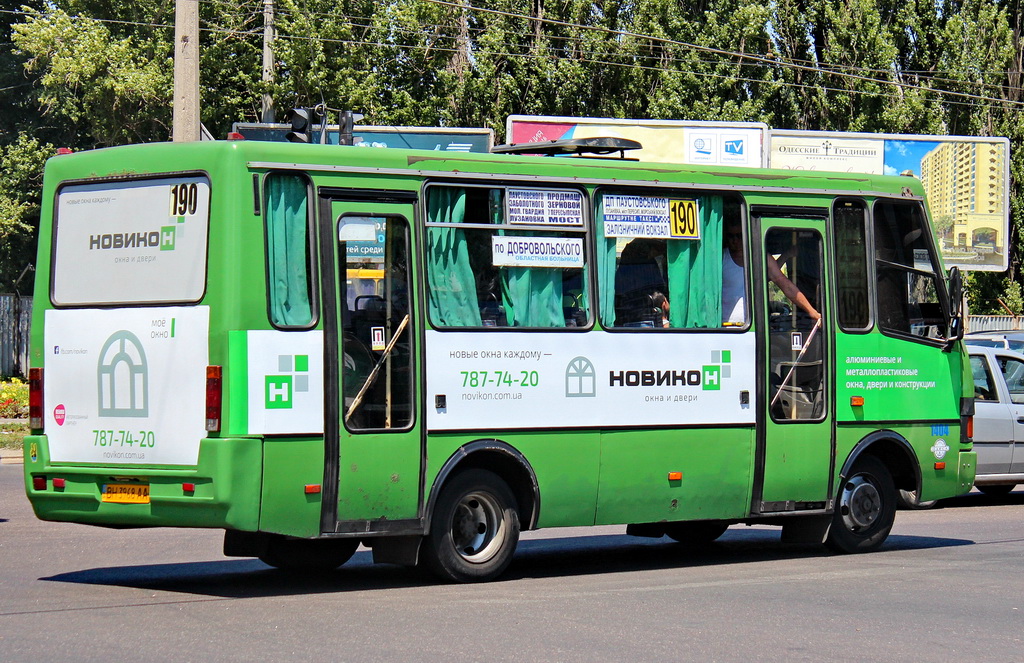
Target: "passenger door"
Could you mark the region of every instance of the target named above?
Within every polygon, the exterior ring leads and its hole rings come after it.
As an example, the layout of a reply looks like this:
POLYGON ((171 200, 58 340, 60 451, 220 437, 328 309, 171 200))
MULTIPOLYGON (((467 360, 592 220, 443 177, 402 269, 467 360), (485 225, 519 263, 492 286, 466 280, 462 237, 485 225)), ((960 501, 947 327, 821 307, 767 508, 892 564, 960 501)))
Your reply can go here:
POLYGON ((765 414, 758 417, 758 451, 753 508, 754 513, 825 510, 830 494, 830 475, 834 456, 833 417, 830 406, 831 376, 830 351, 832 335, 825 319, 815 320, 812 311, 826 316, 828 308, 827 279, 823 269, 825 248, 822 230, 825 219, 761 218, 758 223, 760 246, 753 264, 759 275, 755 307, 759 329, 760 411, 765 414))
POLYGON ((412 225, 416 196, 413 192, 320 189, 320 250, 323 267, 325 350, 326 458, 323 530, 330 532, 391 532, 418 528, 421 516, 423 447, 416 353, 419 346, 412 247, 412 225))

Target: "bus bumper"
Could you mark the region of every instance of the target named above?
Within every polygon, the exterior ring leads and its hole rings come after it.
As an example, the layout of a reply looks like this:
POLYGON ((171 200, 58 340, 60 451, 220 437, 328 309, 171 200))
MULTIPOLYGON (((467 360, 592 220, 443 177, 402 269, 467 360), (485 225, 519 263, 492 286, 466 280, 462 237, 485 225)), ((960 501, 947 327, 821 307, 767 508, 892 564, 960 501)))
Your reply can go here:
POLYGON ((163 526, 225 528, 253 531, 258 530, 262 472, 262 440, 257 438, 209 438, 202 440, 197 465, 188 467, 101 466, 78 464, 54 464, 49 459, 46 435, 26 437, 24 443, 24 476, 27 495, 37 516, 42 520, 73 522, 115 527, 144 527, 163 526), (102 485, 110 483, 149 487, 148 501, 137 503, 116 503, 101 500, 102 485))

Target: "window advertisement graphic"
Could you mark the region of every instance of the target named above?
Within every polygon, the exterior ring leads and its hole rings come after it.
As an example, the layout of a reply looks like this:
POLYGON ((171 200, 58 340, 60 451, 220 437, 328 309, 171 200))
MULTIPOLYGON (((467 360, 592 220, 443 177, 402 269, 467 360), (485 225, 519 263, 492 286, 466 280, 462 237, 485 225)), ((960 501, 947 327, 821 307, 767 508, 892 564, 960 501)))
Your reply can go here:
POLYGON ((760 167, 766 164, 767 124, 751 122, 707 122, 676 120, 642 120, 603 118, 585 118, 513 115, 507 118, 508 142, 517 144, 576 138, 616 137, 639 141, 643 149, 627 152, 628 157, 652 162, 760 167))
POLYGON ((59 191, 56 203, 56 233, 53 276, 53 302, 60 305, 190 302, 199 300, 204 294, 209 216, 210 185, 204 177, 176 177, 66 186, 59 191))
MULTIPOLYGON (((296 332, 263 331, 236 332, 244 335, 245 363, 248 373, 245 397, 248 423, 247 433, 272 434, 317 434, 323 432, 323 335, 322 331, 296 332)), ((233 336, 232 343, 239 347, 233 336)))
POLYGON ((53 461, 153 465, 193 465, 197 462, 200 440, 205 437, 205 389, 208 360, 209 307, 163 307, 109 310, 47 310, 45 316, 45 426, 53 461))
POLYGON ((1007 138, 814 132, 772 130, 770 134, 770 167, 798 170, 814 170, 906 176, 919 179, 924 187, 938 246, 946 267, 957 265, 963 270, 1002 271, 1008 267, 1009 209, 1009 142, 1007 138))
POLYGON ((611 334, 599 331, 582 335, 550 333, 470 333, 426 331, 428 403, 444 402, 444 406, 428 409, 428 426, 434 430, 455 430, 475 428, 573 427, 698 424, 753 424, 754 414, 749 403, 755 387, 755 346, 753 334, 611 334))

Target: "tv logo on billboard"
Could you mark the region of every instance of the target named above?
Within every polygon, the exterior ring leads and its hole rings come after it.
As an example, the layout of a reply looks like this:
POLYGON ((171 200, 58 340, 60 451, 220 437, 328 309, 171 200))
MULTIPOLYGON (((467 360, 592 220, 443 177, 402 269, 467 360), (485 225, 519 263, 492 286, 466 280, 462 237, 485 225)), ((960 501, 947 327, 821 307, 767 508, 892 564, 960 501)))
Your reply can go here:
POLYGON ((293 409, 296 394, 309 392, 309 355, 279 355, 278 360, 278 371, 282 374, 265 376, 265 409, 293 409))
POLYGON ((736 139, 734 140, 726 140, 724 143, 724 149, 726 154, 732 156, 744 156, 744 139, 736 139))

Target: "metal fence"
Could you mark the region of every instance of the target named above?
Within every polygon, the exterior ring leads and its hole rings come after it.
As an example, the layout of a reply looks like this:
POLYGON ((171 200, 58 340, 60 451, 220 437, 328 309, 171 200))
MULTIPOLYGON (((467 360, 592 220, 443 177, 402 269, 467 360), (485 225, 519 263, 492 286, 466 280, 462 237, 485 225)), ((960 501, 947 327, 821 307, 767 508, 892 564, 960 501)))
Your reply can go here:
POLYGON ((1014 330, 1020 330, 1024 329, 1024 316, 1005 316, 983 315, 970 315, 967 320, 966 331, 971 332, 1001 331, 1014 330))
POLYGON ((32 307, 32 297, 9 294, 0 294, 0 377, 24 377, 27 372, 29 352, 29 335, 32 307))

